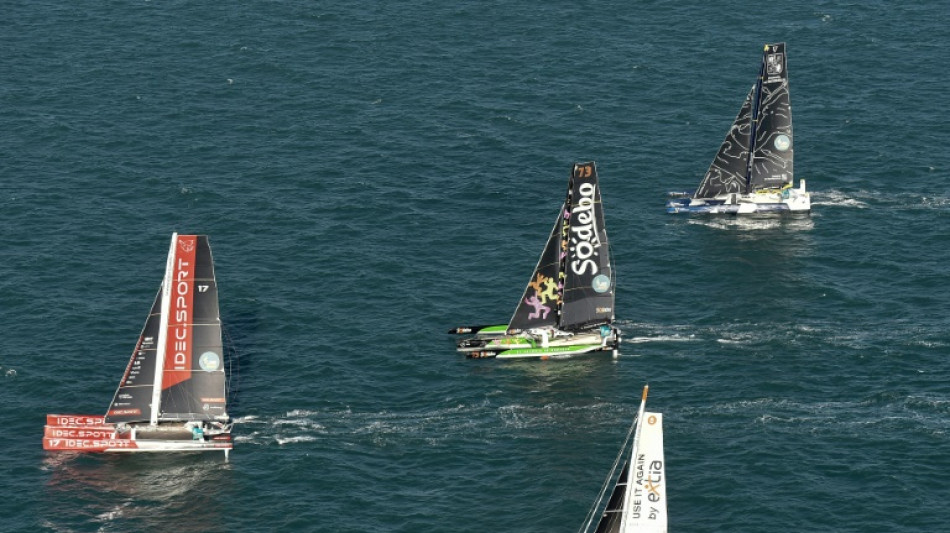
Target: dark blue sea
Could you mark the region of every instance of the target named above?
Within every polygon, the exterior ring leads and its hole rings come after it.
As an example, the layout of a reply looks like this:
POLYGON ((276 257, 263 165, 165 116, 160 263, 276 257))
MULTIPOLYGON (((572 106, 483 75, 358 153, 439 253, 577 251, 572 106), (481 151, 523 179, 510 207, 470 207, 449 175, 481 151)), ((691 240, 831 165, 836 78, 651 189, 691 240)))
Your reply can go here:
POLYGON ((347 532, 573 532, 579 528, 612 464, 648 382, 650 409, 664 413, 671 532, 950 532, 950 127, 947 82, 950 4, 923 0, 850 2, 634 1, 458 2, 190 1, 66 2, 10 0, 0 19, 0 530, 14 532, 258 531, 347 532), (105 413, 162 277, 171 232, 209 234, 215 258, 223 317, 238 354, 233 377, 236 448, 231 455, 79 456, 43 453, 41 440, 46 413, 105 413), (572 162, 597 161, 618 280, 617 318, 626 338, 619 355, 539 362, 470 361, 455 352, 450 326, 507 321, 532 272, 563 198, 572 162), (757 74, 764 42, 787 42, 798 178, 806 178, 814 204, 810 217, 704 218, 665 214, 666 192, 697 186, 757 74))

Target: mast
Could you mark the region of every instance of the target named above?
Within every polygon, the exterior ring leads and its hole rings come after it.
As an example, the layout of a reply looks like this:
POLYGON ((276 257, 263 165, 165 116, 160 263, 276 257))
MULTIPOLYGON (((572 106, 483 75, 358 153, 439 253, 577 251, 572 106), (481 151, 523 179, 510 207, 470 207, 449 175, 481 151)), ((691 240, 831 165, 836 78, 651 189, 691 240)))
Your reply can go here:
POLYGON ((578 174, 578 165, 576 162, 573 166, 567 189, 563 210, 563 215, 560 227, 560 243, 558 267, 557 288, 558 299, 557 297, 556 316, 557 326, 560 330, 562 324, 565 290, 566 268, 572 218, 571 220, 573 208, 572 201, 575 179, 578 174))
MULTIPOLYGON (((753 155, 755 150, 757 129, 759 118, 762 85, 764 76, 765 64, 763 60, 755 87, 752 103, 751 128, 749 142, 749 154, 747 164, 745 182, 745 194, 751 193, 752 188, 753 155)), ((765 49, 768 50, 768 44, 765 49)))
POLYGON ((167 260, 165 274, 162 285, 162 303, 158 338, 156 366, 151 408, 150 425, 157 425, 161 404, 162 384, 166 351, 168 323, 169 319, 171 279, 174 265, 175 247, 178 237, 177 232, 173 232, 167 260))

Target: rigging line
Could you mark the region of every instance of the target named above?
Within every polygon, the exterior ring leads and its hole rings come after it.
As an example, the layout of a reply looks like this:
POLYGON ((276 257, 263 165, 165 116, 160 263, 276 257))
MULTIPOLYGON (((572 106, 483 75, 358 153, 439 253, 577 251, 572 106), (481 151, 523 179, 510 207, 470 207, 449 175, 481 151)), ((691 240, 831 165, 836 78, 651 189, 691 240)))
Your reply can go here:
POLYGON ((222 321, 221 328, 225 343, 224 351, 227 356, 227 362, 228 370, 226 376, 226 397, 229 405, 233 403, 236 395, 240 389, 240 377, 239 372, 235 373, 234 369, 239 368, 237 360, 240 356, 237 351, 232 337, 222 321), (232 386, 232 379, 234 382, 232 386))
POLYGON ((600 506, 613 478, 618 466, 621 462, 622 458, 635 431, 638 421, 638 417, 635 418, 627 433, 619 452, 604 483, 596 500, 585 518, 585 522, 577 533, 584 533, 588 531, 597 510, 600 506))

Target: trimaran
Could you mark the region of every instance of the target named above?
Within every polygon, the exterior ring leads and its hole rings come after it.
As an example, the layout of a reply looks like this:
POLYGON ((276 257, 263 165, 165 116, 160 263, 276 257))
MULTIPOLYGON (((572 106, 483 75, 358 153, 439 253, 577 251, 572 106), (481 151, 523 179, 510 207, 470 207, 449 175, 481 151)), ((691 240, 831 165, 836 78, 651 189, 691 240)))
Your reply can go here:
POLYGON ((599 496, 592 507, 579 533, 666 533, 668 528, 666 483, 663 441, 662 414, 644 411, 648 387, 644 387, 637 417, 605 482, 599 496), (595 528, 591 527, 621 460, 623 464, 620 475, 616 478, 610 498, 600 513, 600 518, 595 528), (632 445, 628 444, 632 435, 632 445))
POLYGON ((615 279, 605 224, 597 171, 593 162, 574 164, 565 200, 536 267, 510 321, 503 325, 467 326, 452 329, 449 333, 475 335, 457 342, 457 349, 471 358, 562 358, 598 351, 616 351, 620 342, 620 331, 614 325, 615 279))
POLYGON ((227 412, 227 390, 224 350, 213 261, 207 236, 173 234, 168 255, 165 276, 110 406, 105 415, 47 415, 43 444, 44 450, 86 452, 134 452, 223 451, 226 459, 232 446, 230 417, 227 412))
POLYGON ((793 138, 785 43, 765 45, 758 79, 750 91, 702 181, 695 191, 669 193, 673 198, 666 203, 668 213, 715 213, 738 214, 795 212, 804 213, 810 212, 810 196, 806 189, 805 179, 800 180, 798 188, 793 188, 793 138))

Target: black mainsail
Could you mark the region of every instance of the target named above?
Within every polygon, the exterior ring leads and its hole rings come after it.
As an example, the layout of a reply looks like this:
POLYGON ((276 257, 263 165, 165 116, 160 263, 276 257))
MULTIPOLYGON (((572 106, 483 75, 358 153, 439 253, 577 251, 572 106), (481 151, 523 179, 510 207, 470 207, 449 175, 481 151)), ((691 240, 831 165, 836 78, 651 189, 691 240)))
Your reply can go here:
POLYGON ((609 323, 613 320, 615 285, 595 162, 574 164, 565 200, 536 268, 509 323, 509 333, 517 333, 530 328, 557 327, 564 330, 575 331, 609 323))
POLYGON ((594 162, 574 165, 567 204, 569 208, 565 218, 569 221, 562 246, 565 253, 562 269, 564 278, 563 295, 559 316, 559 328, 566 330, 579 330, 613 322, 615 290, 613 272, 596 167, 594 162))
POLYGON ((763 56, 762 73, 759 80, 758 109, 753 118, 753 144, 750 162, 748 191, 769 188, 780 188, 793 183, 793 149, 792 120, 786 63, 785 43, 766 44, 763 56))
POLYGON ((207 236, 179 236, 168 328, 168 347, 165 357, 159 420, 227 420, 223 342, 213 261, 207 236))
POLYGON ((692 198, 712 198, 731 193, 747 194, 756 190, 782 188, 792 183, 793 177, 792 123, 786 63, 785 43, 765 44, 759 76, 749 93, 702 181, 692 198))

